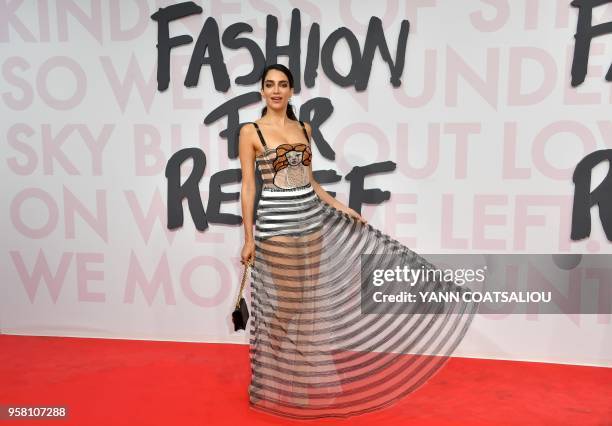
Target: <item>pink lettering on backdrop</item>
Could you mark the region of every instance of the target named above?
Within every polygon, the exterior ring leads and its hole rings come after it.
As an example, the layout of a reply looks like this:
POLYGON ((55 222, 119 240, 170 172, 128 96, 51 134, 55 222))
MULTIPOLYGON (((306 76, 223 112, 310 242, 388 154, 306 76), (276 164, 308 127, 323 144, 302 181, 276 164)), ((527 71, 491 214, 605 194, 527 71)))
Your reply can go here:
POLYGON ((350 91, 344 94, 350 96, 352 102, 356 105, 360 105, 363 111, 371 111, 370 94, 370 90, 366 90, 361 92, 350 91))
POLYGON ((182 290, 187 299, 195 305, 208 308, 221 305, 230 295, 230 289, 234 286, 225 284, 237 281, 237 277, 233 277, 228 270, 223 261, 216 257, 212 256, 199 256, 189 260, 181 271, 180 282, 182 290), (204 267, 206 271, 206 277, 216 277, 202 282, 207 288, 212 286, 214 281, 220 283, 216 292, 211 296, 202 296, 194 290, 194 278, 193 280, 194 271, 200 267, 204 267))
POLYGON ((40 30, 40 35, 39 42, 47 42, 51 41, 50 15, 49 10, 49 5, 47 1, 37 0, 38 12, 38 19, 40 30))
POLYGON ((581 148, 574 157, 579 158, 597 149, 599 145, 611 147, 612 143, 604 136, 612 132, 612 125, 609 121, 596 121, 601 138, 601 144, 597 142, 593 133, 588 127, 577 121, 564 120, 551 123, 543 127, 535 136, 532 142, 519 144, 518 140, 525 140, 526 136, 518 135, 517 122, 509 122, 504 124, 503 160, 502 175, 503 179, 528 179, 532 177, 531 167, 520 167, 518 158, 531 158, 533 166, 546 177, 554 180, 569 181, 573 172, 574 164, 570 163, 564 168, 553 164, 553 158, 564 157, 563 153, 577 141, 581 148), (531 152, 518 151, 520 146, 531 147, 531 152), (558 147, 564 146, 562 150, 558 147))
MULTIPOLYGON (((447 65, 445 79, 445 106, 449 107, 466 106, 458 101, 460 95, 459 90, 459 78, 461 78, 495 110, 497 110, 499 104, 500 76, 499 62, 500 52, 500 48, 486 48, 486 54, 478 55, 486 60, 484 62, 485 71, 480 74, 487 74, 483 79, 476 69, 482 67, 482 60, 479 60, 477 65, 469 63, 460 54, 450 47, 447 47, 446 52, 447 65)), ((461 97, 465 99, 465 93, 461 91, 461 97)))
POLYGON ((468 153, 469 149, 468 144, 470 141, 469 135, 474 134, 481 134, 482 123, 446 123, 444 127, 444 133, 455 134, 455 151, 454 155, 455 163, 455 170, 454 177, 458 179, 463 179, 467 178, 468 160, 468 153))
MULTIPOLYGON (((43 168, 44 175, 52 175, 57 173, 54 167, 54 163, 56 160, 69 175, 84 175, 85 171, 79 171, 74 163, 70 161, 68 157, 61 147, 69 138, 74 137, 73 142, 82 148, 84 142, 89 151, 91 163, 87 169, 91 170, 92 175, 99 176, 104 173, 103 166, 103 152, 109 141, 115 126, 114 124, 105 124, 100 131, 98 136, 94 136, 86 124, 68 124, 61 128, 57 134, 53 135, 51 125, 49 124, 42 124, 41 129, 43 168), (73 135, 78 132, 78 136, 73 135)), ((85 170, 85 164, 81 167, 85 170)))
POLYGON ((452 193, 442 193, 441 220, 441 247, 445 249, 454 249, 458 250, 463 249, 467 249, 469 245, 468 239, 464 237, 456 237, 454 229, 454 201, 455 195, 452 193))
POLYGON ((394 89, 391 93, 396 102, 401 106, 407 108, 415 108, 422 107, 429 104, 432 100, 435 93, 436 85, 436 78, 430 78, 437 75, 437 51, 432 49, 426 49, 422 60, 423 64, 423 71, 422 75, 413 75, 410 79, 406 81, 399 87, 394 89), (421 92, 414 95, 408 95, 406 92, 414 87, 418 87, 422 86, 421 92), (416 82, 419 77, 421 82, 416 82))
MULTIPOLYGON (((163 290, 163 299, 160 303, 167 305, 175 305, 176 302, 167 254, 163 252, 152 275, 150 271, 145 271, 134 251, 131 249, 128 265, 128 269, 125 284, 124 303, 134 304, 136 300, 136 289, 139 289, 148 306, 152 306, 160 291, 163 290), (147 276, 151 276, 150 280, 147 276)), ((150 253, 146 253, 147 260, 152 258, 150 253)))
MULTIPOLYGON (((572 200, 570 195, 529 195, 516 195, 514 218, 515 218, 514 235, 514 249, 523 250, 527 249, 527 236, 529 231, 531 241, 536 241, 541 234, 534 232, 532 228, 544 228, 554 226, 558 226, 558 238, 557 245, 559 250, 566 251, 570 249, 571 241, 569 238, 571 223, 571 210, 572 200), (549 215, 529 213, 530 208, 537 208, 548 211, 549 215), (552 223, 548 222, 553 216, 555 220, 552 223)), ((550 241, 551 249, 554 242, 550 241)))
POLYGON ((534 164, 542 174, 551 179, 570 182, 575 165, 574 163, 570 163, 566 168, 557 167, 551 164, 545 150, 550 143, 558 149, 566 150, 568 145, 573 143, 576 139, 582 145, 583 151, 576 158, 580 158, 597 149, 597 145, 594 136, 586 126, 576 121, 563 120, 551 123, 546 126, 536 135, 532 144, 532 154, 534 164), (569 133, 570 137, 564 136, 569 133), (553 138, 556 143, 552 143, 553 138))
MULTIPOLYGON (((101 56, 100 61, 104 72, 114 95, 114 98, 120 108, 121 112, 125 113, 132 92, 135 86, 138 95, 147 113, 149 113, 156 93, 156 72, 154 67, 148 68, 149 74, 147 81, 136 57, 133 53, 128 64, 127 70, 123 72, 123 77, 119 76, 112 59, 108 56, 101 56)), ((136 102, 131 102, 130 108, 136 108, 136 102)))
POLYGON ((570 23, 569 20, 570 14, 572 8, 568 7, 568 2, 565 0, 556 0, 555 28, 559 29, 568 28, 570 23))
MULTIPOLYGON (((493 194, 475 194, 472 213, 462 208, 461 214, 456 213, 455 202, 457 198, 457 193, 446 193, 442 195, 441 218, 441 247, 445 249, 464 250, 469 248, 480 249, 507 249, 508 240, 494 239, 487 235, 486 229, 495 226, 508 228, 509 220, 514 219, 513 228, 510 232, 514 235, 514 250, 527 250, 527 238, 528 232, 533 243, 543 234, 534 232, 534 228, 540 228, 544 232, 552 227, 558 229, 558 238, 557 245, 559 250, 566 251, 570 249, 571 242, 569 236, 571 205, 571 196, 565 195, 515 195, 514 205, 514 212, 509 212, 507 208, 501 208, 510 205, 511 200, 507 195, 493 194), (461 217, 465 218, 466 214, 471 216, 471 241, 460 231, 454 222, 461 217), (493 214, 487 213, 488 207, 498 205, 504 214, 493 214), (529 209, 536 209, 547 213, 533 213, 529 209)), ((546 238, 551 239, 547 234, 546 238)))
MULTIPOLYGON (((503 4, 504 6, 509 5, 516 8, 517 6, 523 8, 523 30, 533 31, 542 28, 548 29, 549 28, 562 29, 570 27, 570 13, 574 12, 567 0, 548 0, 544 1, 538 0, 530 0, 522 2, 513 2, 509 0, 480 0, 499 5, 503 4), (547 7, 546 11, 543 6, 547 7), (555 19, 551 21, 551 17, 555 19)), ((609 5, 605 5, 598 8, 593 9, 594 22, 606 22, 610 20, 604 17, 612 15, 612 10, 609 5), (601 17, 598 17, 601 11, 601 17)))
POLYGON ((38 94, 49 107, 58 110, 67 110, 72 109, 80 105, 86 95, 87 77, 81 66, 74 59, 64 56, 56 56, 48 59, 42 64, 36 76, 36 85, 38 94), (56 98, 49 90, 49 74, 54 73, 57 68, 66 68, 70 73, 63 73, 54 80, 63 82, 62 87, 67 87, 70 83, 74 83, 76 87, 73 94, 64 99, 56 98))
POLYGON ((25 58, 13 56, 6 59, 2 66, 2 75, 6 83, 7 83, 19 89, 21 93, 19 97, 7 91, 2 93, 2 99, 7 107, 14 110, 24 110, 28 108, 33 104, 34 94, 31 84, 15 72, 16 70, 25 71, 30 68, 30 64, 25 58))
POLYGON ((146 0, 132 0, 128 2, 124 0, 107 0, 109 8, 110 39, 113 41, 128 41, 133 40, 143 35, 148 27, 149 21, 150 11, 146 0), (126 27, 122 26, 122 14, 127 9, 136 7, 137 13, 137 18, 135 23, 131 23, 131 27, 126 27))
MULTIPOLYGON (((351 5, 356 4, 362 4, 359 2, 348 1, 338 3, 339 11, 339 20, 345 27, 350 28, 355 35, 365 35, 367 32, 368 24, 362 22, 354 16, 354 14, 351 5)), ((388 30, 392 23, 397 17, 399 13, 399 2, 382 2, 378 4, 385 7, 384 11, 380 10, 376 13, 381 19, 384 30, 388 30)), ((413 21, 414 20, 410 19, 411 27, 411 32, 414 32, 413 21)), ((367 16, 364 20, 369 20, 367 16)))
MULTIPOLYGON (((10 210, 11 223, 15 230, 16 230, 24 236, 33 239, 41 239, 50 235, 56 228, 59 221, 59 209, 54 198, 47 192, 39 188, 25 188, 17 193, 11 201, 10 210), (45 208, 36 208, 36 217, 43 220, 43 224, 37 228, 25 223, 25 218, 22 212, 22 207, 25 202, 38 201, 45 208)), ((33 211, 31 208, 27 211, 33 211)))
POLYGON ((139 123, 134 125, 134 167, 136 176, 155 176, 163 174, 166 165, 167 157, 167 153, 162 150, 162 140, 158 126, 151 124, 139 123))
POLYGON ((377 127, 374 124, 361 122, 349 124, 342 129, 334 140, 334 148, 336 152, 336 165, 342 174, 347 174, 354 166, 359 165, 370 164, 375 162, 388 160, 395 161, 390 155, 390 146, 385 134, 377 127), (357 137, 357 135, 366 135, 375 142, 370 144, 376 149, 376 155, 367 155, 367 161, 361 161, 359 155, 367 151, 364 146, 363 137, 357 137), (353 150, 356 154, 351 154, 353 150))
MULTIPOLYGON (((75 164, 71 162, 60 146, 75 133, 79 147, 84 145, 89 151, 91 162, 90 169, 93 176, 101 176, 103 172, 103 158, 104 150, 110 139, 114 125, 105 124, 97 137, 93 135, 89 128, 84 124, 66 124, 57 135, 53 136, 50 124, 41 124, 42 151, 40 155, 43 161, 43 173, 47 175, 54 175, 56 171, 53 166, 54 160, 60 163, 66 172, 73 175, 85 174, 78 171, 75 164)), ((17 123, 9 128, 7 135, 8 144, 18 152, 24 155, 28 161, 20 163, 16 157, 9 157, 7 161, 10 170, 14 173, 20 175, 29 175, 34 174, 38 167, 39 157, 32 146, 33 144, 19 138, 19 135, 25 135, 30 140, 37 133, 26 123, 17 123)))
POLYGON ((54 56, 45 60, 35 74, 30 71, 31 65, 24 57, 10 57, 3 63, 2 70, 3 76, 8 83, 20 91, 20 97, 8 91, 2 93, 2 98, 8 107, 15 110, 23 110, 32 106, 34 102, 34 92, 31 83, 35 79, 36 93, 47 107, 60 111, 73 109, 80 105, 86 96, 87 88, 87 77, 81 65, 71 58, 64 56, 54 56), (63 97, 59 97, 56 93, 59 87, 69 94, 62 93, 63 97), (60 86, 49 81, 61 81, 64 83, 60 86), (75 85, 71 94, 69 90, 71 85, 75 85))
MULTIPOLYGON (((170 128, 170 140, 172 151, 173 153, 187 146, 196 146, 194 138, 190 131, 186 133, 189 133, 184 135, 183 130, 181 124, 172 124, 170 128)), ((197 125, 200 133, 201 133, 204 126, 197 125)), ((166 158, 167 158, 172 154, 170 152, 166 158)), ((167 140, 166 138, 163 139, 167 140)))
POLYGON ((76 2, 72 0, 63 0, 56 3, 57 10, 58 28, 58 37, 60 41, 67 41, 70 39, 69 35, 68 16, 72 16, 73 20, 78 22, 81 26, 84 29, 101 44, 103 43, 102 20, 102 5, 101 0, 91 0, 87 3, 90 9, 89 13, 78 6, 84 2, 76 2))
MULTIPOLYGON (((208 6, 207 10, 210 16, 218 17, 220 23, 224 22, 223 17, 229 15, 234 17, 234 15, 243 15, 244 2, 227 2, 216 0, 218 1, 211 1, 206 5, 208 6)), ((301 9, 301 4, 296 4, 293 1, 293 7, 297 7, 301 9)))
MULTIPOLYGON (((386 208, 384 210, 385 214, 386 232, 405 245, 409 247, 417 247, 417 239, 413 234, 408 235, 400 232, 400 225, 417 225, 417 216, 414 211, 408 212, 400 211, 400 207, 405 206, 414 206, 418 205, 418 195, 413 193, 409 194, 405 193, 394 193, 386 204, 386 208)), ((410 228, 418 232, 418 226, 410 228)))
POLYGON ((7 136, 8 145, 25 157, 25 161, 21 161, 18 157, 7 157, 6 160, 9 170, 14 174, 24 176, 33 174, 37 167, 38 163, 38 157, 33 147, 28 143, 20 139, 19 136, 23 134, 28 138, 35 134, 34 130, 27 124, 23 123, 15 123, 8 129, 7 136))
POLYGON ((439 123, 429 123, 426 143, 427 151, 425 160, 415 161, 414 148, 410 150, 410 146, 421 145, 421 138, 416 137, 412 138, 409 135, 409 126, 405 123, 398 123, 397 130, 396 156, 397 167, 398 171, 408 178, 415 179, 424 179, 433 175, 438 167, 440 159, 440 127, 439 123), (416 167, 414 164, 418 162, 425 163, 420 167, 416 167))
POLYGON ((508 78, 508 105, 512 106, 527 105, 535 105, 545 100, 554 91, 557 80, 557 67, 554 58, 546 51, 542 49, 533 47, 510 47, 508 78), (524 93, 520 90, 526 82, 533 88, 536 74, 532 71, 528 73, 524 71, 524 64, 529 60, 538 65, 541 70, 538 74, 539 87, 532 89, 530 93, 524 93))
POLYGON ((39 249, 33 268, 29 271, 20 252, 11 250, 9 252, 16 271, 19 276, 19 282, 22 284, 29 299, 30 303, 34 303, 36 298, 41 281, 44 281, 50 295, 52 302, 56 304, 65 281, 72 259, 73 253, 62 253, 55 272, 51 273, 51 268, 42 249, 39 249))
MULTIPOLYGON (((64 216, 65 226, 65 238, 73 239, 77 239, 76 233, 75 218, 77 212, 79 213, 79 217, 84 220, 88 224, 90 229, 94 231, 105 243, 109 243, 108 236, 108 209, 106 200, 107 196, 107 190, 95 190, 95 196, 96 206, 95 215, 85 207, 81 201, 82 195, 75 196, 66 186, 62 185, 63 193, 64 216)), ((93 240, 93 237, 88 237, 89 241, 93 240)))
MULTIPOLYGON (((326 7, 324 3, 317 3, 310 0, 294 0, 291 2, 291 6, 299 9, 301 14, 301 20, 302 28, 310 28, 313 24, 322 22, 324 19, 323 14, 323 10, 322 6, 326 7)), ((226 6, 227 10, 227 4, 221 3, 220 5, 226 6)), ((306 34, 303 34, 304 39, 306 39, 306 34)), ((238 3, 242 6, 244 6, 244 3, 238 3)), ((262 36, 266 33, 262 32, 262 36)), ((301 89, 305 89, 304 85, 301 89)))
MULTIPOLYGON (((170 124, 170 129, 161 129, 161 127, 148 124, 139 124, 134 126, 134 172, 136 176, 164 176, 166 165, 165 159, 171 154, 169 147, 175 152, 183 148, 200 146, 205 152, 206 158, 206 166, 202 178, 211 175, 211 163, 215 164, 214 172, 223 167, 211 161, 210 147, 204 146, 203 139, 204 127, 200 125, 197 130, 199 139, 196 144, 196 139, 191 132, 184 133, 181 124, 170 124), (165 132, 161 135, 160 130, 165 132)), ((193 161, 189 160, 180 165, 180 171, 183 180, 190 175, 193 169, 193 161)), ((204 183, 203 178, 200 185, 204 183)))
POLYGON ((481 0, 481 2, 486 4, 477 6, 485 6, 485 10, 479 10, 469 13, 469 20, 474 28, 481 32, 494 32, 500 30, 508 22, 510 15, 510 6, 507 0, 481 0))
MULTIPOLYGON (((419 9, 426 8, 435 8, 438 4, 436 0, 410 0, 404 2, 405 10, 406 8, 405 15, 410 22, 410 32, 414 34, 418 34, 419 9)), ((428 11, 424 11, 422 13, 427 13, 428 11)), ((434 11, 429 11, 431 13, 434 11)))
POLYGON ((78 175, 79 173, 74 163, 69 160, 65 153, 61 148, 61 146, 76 129, 76 125, 65 125, 54 137, 50 124, 42 124, 41 129, 43 168, 44 174, 49 175, 57 174, 54 168, 54 160, 58 162, 67 173, 71 175, 78 175))
POLYGON ((9 2, 5 1, 0 1, 0 42, 5 43, 11 41, 11 30, 16 32, 23 41, 32 42, 36 41, 34 34, 27 28, 31 25, 26 25, 17 15, 18 10, 23 4, 25 0, 14 0, 9 2))
POLYGON ((94 176, 100 176, 104 174, 103 165, 103 157, 104 151, 110 142, 111 136, 115 128, 115 124, 104 124, 97 137, 93 134, 88 125, 82 124, 77 124, 77 130, 89 151, 91 162, 91 174, 94 176))
POLYGON ((105 275, 103 270, 94 270, 90 269, 89 264, 92 263, 104 264, 104 254, 100 253, 78 252, 76 254, 76 278, 78 297, 78 301, 89 302, 106 302, 106 295, 102 292, 95 292, 89 288, 90 281, 98 281, 104 284, 104 279, 105 275))
POLYGON ((601 247, 599 241, 597 241, 592 239, 588 241, 586 245, 586 248, 589 253, 596 253, 600 251, 601 247))
MULTIPOLYGON (((47 192, 39 188, 26 188, 18 193, 12 200, 10 207, 11 222, 16 230, 28 238, 37 239, 48 237, 57 228, 59 221, 59 208, 56 199, 47 192), (23 203, 40 200, 46 209, 36 209, 36 218, 44 218, 43 226, 36 228, 25 223, 25 219, 28 215, 22 212, 23 203)), ((77 213, 104 242, 108 243, 108 225, 106 197, 106 190, 95 190, 96 208, 95 215, 85 207, 80 198, 76 196, 66 187, 62 186, 63 217, 65 229, 64 238, 78 239, 76 233, 75 218, 77 213)))
MULTIPOLYGON (((204 149, 208 149, 211 154, 214 154, 215 162, 219 168, 224 170, 235 167, 236 168, 240 168, 239 158, 231 160, 228 158, 226 145, 220 140, 216 129, 202 126, 198 126, 200 146, 204 149)), ((213 172, 212 167, 207 171, 212 174, 213 172)))
POLYGON ((540 14, 540 0, 534 0, 524 2, 525 11, 524 14, 524 29, 528 30, 532 30, 537 29, 538 25, 538 18, 540 14))
MULTIPOLYGON (((250 13, 254 18, 248 19, 245 17, 240 20, 251 26, 254 30, 250 33, 255 38, 261 40, 265 39, 266 33, 266 16, 271 15, 278 17, 283 16, 282 10, 277 8, 274 2, 253 2, 249 5, 256 13, 250 13)), ((285 21, 279 19, 279 30, 289 32, 290 18, 285 21)), ((192 33, 197 34, 200 30, 199 28, 192 33)))
MULTIPOLYGON (((518 147, 517 134, 517 122, 506 122, 504 125, 503 152, 502 167, 502 179, 529 179, 531 176, 531 171, 530 167, 519 167, 517 164, 518 147)), ((526 153, 522 153, 521 157, 525 157, 526 153)))
MULTIPOLYGON (((186 147, 197 146, 206 152, 207 163, 211 162, 212 155, 216 154, 215 168, 207 167, 204 174, 205 177, 221 169, 229 168, 230 164, 225 146, 216 134, 214 129, 197 124, 187 127, 187 131, 184 131, 184 125, 166 123, 169 127, 168 131, 159 125, 144 123, 137 123, 133 125, 134 151, 134 172, 136 176, 164 176, 166 160, 171 153, 186 147)), ((187 176, 191 168, 191 163, 184 163, 181 175, 187 176)))
POLYGON ((165 225, 167 222, 166 207, 166 203, 159 190, 159 188, 155 188, 155 192, 151 196, 147 208, 141 205, 140 201, 144 196, 131 190, 125 190, 124 195, 133 219, 133 223, 138 230, 143 242, 148 245, 150 239, 153 234, 154 229, 158 228, 165 236, 170 246, 173 243, 177 234, 168 230, 165 225))
POLYGON ((479 250, 506 250, 506 238, 492 238, 487 235, 487 228, 494 226, 504 226, 503 230, 507 230, 507 217, 508 195, 474 194, 474 205, 472 235, 472 248, 479 250), (504 214, 496 214, 488 213, 487 210, 494 206, 502 206, 501 210, 504 214))

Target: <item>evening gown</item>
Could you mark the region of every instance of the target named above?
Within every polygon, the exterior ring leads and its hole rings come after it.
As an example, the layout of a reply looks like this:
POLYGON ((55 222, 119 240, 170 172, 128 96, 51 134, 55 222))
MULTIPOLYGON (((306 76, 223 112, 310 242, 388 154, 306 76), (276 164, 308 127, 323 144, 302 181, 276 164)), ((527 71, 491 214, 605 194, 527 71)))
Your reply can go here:
MULTIPOLYGON (((411 267, 434 267, 423 258, 391 237, 331 206, 316 195, 309 178, 312 156, 310 141, 304 125, 300 120, 305 136, 304 142, 268 147, 258 124, 253 122, 264 151, 255 161, 264 182, 256 210, 255 233, 255 255, 251 271, 250 326, 250 347, 251 381, 248 389, 250 407, 279 416, 300 419, 316 419, 328 417, 348 417, 388 407, 419 387, 441 367, 465 334, 474 314, 474 305, 462 302, 429 306, 430 312, 424 311, 412 314, 381 314, 363 313, 361 309, 361 274, 387 266, 390 260, 400 259, 411 267), (378 254, 366 260, 361 254, 378 254)), ((420 288, 433 288, 440 283, 422 282, 420 288)))

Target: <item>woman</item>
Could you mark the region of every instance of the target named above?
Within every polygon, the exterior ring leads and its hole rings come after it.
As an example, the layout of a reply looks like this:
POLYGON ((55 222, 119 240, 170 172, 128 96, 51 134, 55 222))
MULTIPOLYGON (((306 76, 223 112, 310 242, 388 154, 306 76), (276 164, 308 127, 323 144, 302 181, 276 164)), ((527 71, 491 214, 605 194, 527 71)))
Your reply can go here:
MULTIPOLYGON (((241 198, 245 240, 241 253, 241 262, 253 261, 252 275, 250 340, 252 379, 249 389, 250 403, 253 408, 282 416, 305 419, 348 416, 365 413, 388 406, 418 387, 438 369, 462 338, 470 321, 473 307, 462 303, 448 305, 432 304, 408 316, 400 314, 400 310, 382 314, 362 313, 362 297, 368 301, 372 288, 364 287, 363 296, 361 277, 398 263, 415 268, 434 267, 402 244, 372 227, 356 212, 329 195, 312 177, 311 125, 297 120, 289 101, 293 93, 293 78, 286 66, 275 64, 264 69, 261 81, 261 95, 266 104, 258 121, 244 125, 240 131, 239 150, 242 172, 241 198), (263 181, 254 234, 255 166, 260 170, 263 181), (378 254, 365 258, 360 255, 370 253, 378 254), (419 355, 425 353, 436 357, 419 355)), ((440 288, 441 282, 423 281, 417 288, 440 288)))

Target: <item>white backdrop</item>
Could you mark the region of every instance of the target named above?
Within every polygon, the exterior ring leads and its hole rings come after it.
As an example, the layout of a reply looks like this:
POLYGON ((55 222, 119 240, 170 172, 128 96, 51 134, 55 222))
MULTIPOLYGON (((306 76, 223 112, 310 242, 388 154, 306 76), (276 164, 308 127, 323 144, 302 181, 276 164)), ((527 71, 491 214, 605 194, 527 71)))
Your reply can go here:
MULTIPOLYGON (((227 125, 226 118, 204 126, 203 118, 227 100, 258 89, 259 85, 239 86, 233 80, 252 71, 252 59, 246 50, 222 49, 232 85, 226 93, 215 91, 209 67, 203 66, 197 88, 182 85, 193 48, 205 18, 214 17, 222 33, 231 23, 246 22, 255 29, 249 36, 265 52, 266 15, 279 19, 278 44, 287 45, 292 8, 301 10, 302 66, 305 62, 308 32, 313 22, 320 25, 322 43, 336 28, 349 27, 363 47, 368 22, 373 15, 382 19, 391 56, 395 57, 401 19, 411 21, 401 87, 391 87, 388 66, 377 53, 366 92, 336 86, 319 68, 315 86, 292 96, 296 109, 313 97, 330 98, 335 112, 319 129, 336 152, 336 161, 325 160, 314 147, 314 170, 335 169, 343 178, 355 166, 390 160, 398 165, 394 172, 366 178, 366 186, 392 191, 391 200, 362 210, 370 223, 421 253, 612 253, 612 246, 604 234, 595 207, 591 237, 576 243, 569 239, 573 191, 572 172, 577 162, 589 152, 612 147, 609 105, 612 100, 612 85, 603 79, 612 58, 612 37, 600 37, 592 43, 586 81, 574 89, 569 84, 577 11, 565 1, 464 1, 376 2, 345 1, 201 2, 203 13, 170 23, 170 35, 191 34, 193 43, 172 49, 170 88, 160 93, 156 87, 157 24, 149 17, 160 7, 174 2, 93 0, 18 2, 0 21, 2 146, 2 232, 0 332, 10 334, 72 336, 247 343, 245 332, 234 333, 229 318, 242 270, 238 258, 243 236, 242 226, 211 224, 205 232, 197 231, 185 203, 185 226, 173 231, 167 230, 165 162, 183 147, 200 147, 208 158, 200 188, 206 208, 210 176, 218 171, 239 168, 239 160, 227 157, 227 141, 218 135, 227 125)), ((533 318, 515 315, 503 317, 478 316, 456 354, 460 356, 612 366, 612 328, 609 317, 552 315, 533 318)), ((346 74, 350 68, 347 44, 339 43, 332 58, 339 73, 346 74)), ((325 187, 347 203, 349 184, 345 179, 325 187)), ((612 21, 612 4, 594 9, 594 23, 612 21)), ((258 119, 262 103, 240 110, 241 123, 258 119)), ((240 214, 240 202, 223 203, 222 212, 240 214)), ((600 182, 608 169, 599 166, 593 184, 600 182)), ((225 192, 240 191, 239 183, 223 186, 225 192)))

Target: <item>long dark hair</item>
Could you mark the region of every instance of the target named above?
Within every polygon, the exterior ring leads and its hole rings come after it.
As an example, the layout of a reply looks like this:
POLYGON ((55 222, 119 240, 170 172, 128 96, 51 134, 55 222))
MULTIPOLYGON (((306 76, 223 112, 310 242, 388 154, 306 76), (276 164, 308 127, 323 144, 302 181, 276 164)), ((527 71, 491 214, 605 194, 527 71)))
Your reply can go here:
MULTIPOLYGON (((268 72, 273 69, 283 72, 286 76, 288 80, 290 87, 293 88, 294 86, 294 80, 292 74, 289 69, 285 66, 281 64, 269 64, 264 70, 261 77, 261 87, 263 90, 265 78, 268 72)), ((286 111, 287 117, 293 120, 297 121, 292 105, 288 101, 286 111)), ((264 106, 261 115, 262 117, 266 114, 267 110, 267 106, 264 106)))

